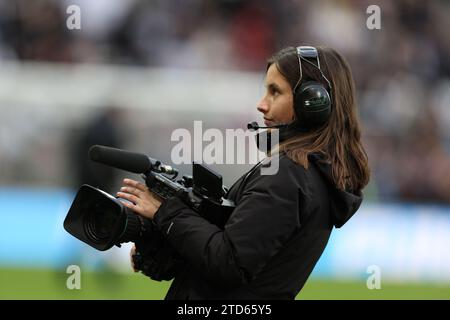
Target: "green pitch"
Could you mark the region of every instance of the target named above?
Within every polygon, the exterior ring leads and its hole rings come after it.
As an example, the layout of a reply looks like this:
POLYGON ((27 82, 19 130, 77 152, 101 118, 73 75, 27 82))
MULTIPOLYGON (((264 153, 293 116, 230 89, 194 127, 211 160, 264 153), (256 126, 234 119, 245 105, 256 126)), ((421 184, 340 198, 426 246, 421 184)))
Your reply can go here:
MULTIPOLYGON (((82 272, 81 277, 81 289, 67 290, 66 282, 69 275, 64 272, 34 269, 12 269, 0 268, 0 299, 162 299, 169 286, 170 282, 155 282, 139 274, 123 274, 110 271, 98 272, 82 272)), ((441 286, 422 284, 409 284, 381 283, 381 289, 368 290, 366 286, 365 280, 357 281, 342 281, 322 280, 311 278, 296 299, 362 299, 366 300, 375 299, 450 299, 450 285, 441 286)))

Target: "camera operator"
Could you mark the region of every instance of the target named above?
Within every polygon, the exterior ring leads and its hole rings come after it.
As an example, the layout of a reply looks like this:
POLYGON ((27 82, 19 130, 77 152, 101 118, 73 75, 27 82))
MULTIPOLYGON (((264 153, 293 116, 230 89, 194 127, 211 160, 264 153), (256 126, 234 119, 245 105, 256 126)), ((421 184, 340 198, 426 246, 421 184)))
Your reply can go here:
POLYGON ((184 260, 184 265, 176 273, 165 299, 294 299, 302 288, 324 250, 334 227, 340 228, 358 209, 362 201, 362 189, 367 185, 369 178, 368 160, 360 139, 360 128, 357 116, 354 82, 349 66, 342 56, 333 49, 324 47, 289 47, 278 52, 268 60, 265 80, 266 92, 257 105, 267 127, 280 127, 280 145, 268 158, 279 157, 279 171, 273 175, 261 175, 261 165, 257 165, 234 184, 226 196, 237 205, 223 229, 211 223, 174 196, 163 202, 143 184, 126 178, 118 196, 129 201, 123 204, 141 216, 152 220, 156 227, 184 260))

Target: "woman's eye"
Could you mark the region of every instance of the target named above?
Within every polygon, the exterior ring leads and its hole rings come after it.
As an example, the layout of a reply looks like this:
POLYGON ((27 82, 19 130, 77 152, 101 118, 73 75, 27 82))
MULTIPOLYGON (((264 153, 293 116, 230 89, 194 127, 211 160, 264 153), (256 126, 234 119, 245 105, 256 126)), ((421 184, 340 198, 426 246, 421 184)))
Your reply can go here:
POLYGON ((272 95, 276 96, 280 94, 280 93, 277 89, 273 88, 270 88, 269 90, 271 95, 272 95))

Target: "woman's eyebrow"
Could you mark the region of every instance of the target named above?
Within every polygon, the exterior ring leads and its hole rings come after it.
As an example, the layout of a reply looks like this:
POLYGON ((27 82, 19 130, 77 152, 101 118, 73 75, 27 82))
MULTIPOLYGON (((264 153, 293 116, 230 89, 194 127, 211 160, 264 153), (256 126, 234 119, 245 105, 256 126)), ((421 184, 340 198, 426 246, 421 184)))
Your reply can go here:
POLYGON ((272 82, 273 83, 266 84, 267 89, 268 88, 272 88, 275 89, 279 91, 281 91, 281 89, 277 84, 272 82))

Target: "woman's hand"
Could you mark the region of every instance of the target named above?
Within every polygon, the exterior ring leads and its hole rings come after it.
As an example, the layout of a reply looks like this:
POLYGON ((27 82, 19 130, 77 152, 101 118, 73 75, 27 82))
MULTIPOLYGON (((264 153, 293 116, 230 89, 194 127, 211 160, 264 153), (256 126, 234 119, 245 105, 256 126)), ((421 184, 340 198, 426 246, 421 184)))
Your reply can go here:
POLYGON ((157 211, 161 205, 162 201, 158 196, 154 194, 143 184, 131 179, 124 179, 123 181, 124 185, 117 194, 118 197, 127 200, 131 202, 122 202, 125 206, 140 215, 147 218, 153 219, 154 215, 157 211))

